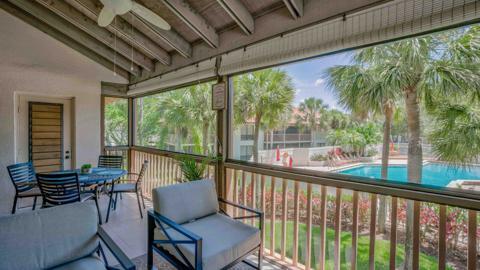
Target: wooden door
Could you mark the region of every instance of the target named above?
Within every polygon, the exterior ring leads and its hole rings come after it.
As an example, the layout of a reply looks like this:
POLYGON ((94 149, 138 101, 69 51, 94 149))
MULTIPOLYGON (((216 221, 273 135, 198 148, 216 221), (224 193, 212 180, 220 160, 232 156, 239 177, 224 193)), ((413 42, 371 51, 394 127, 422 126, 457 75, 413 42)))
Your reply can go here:
POLYGON ((33 162, 36 172, 47 172, 63 170, 63 104, 47 103, 29 102, 29 160, 33 162))

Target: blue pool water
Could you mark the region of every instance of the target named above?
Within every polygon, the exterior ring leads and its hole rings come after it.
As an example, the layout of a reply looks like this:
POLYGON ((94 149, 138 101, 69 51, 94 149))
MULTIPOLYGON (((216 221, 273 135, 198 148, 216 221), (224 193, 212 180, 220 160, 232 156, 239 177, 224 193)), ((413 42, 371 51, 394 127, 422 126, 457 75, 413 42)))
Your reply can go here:
MULTIPOLYGON (((437 164, 424 164, 422 172, 422 179, 421 183, 424 184, 444 187, 448 185, 451 181, 461 179, 480 180, 480 167, 478 166, 463 168, 449 165, 437 164)), ((364 165, 340 171, 338 173, 373 178, 381 178, 381 165, 364 165)), ((394 181, 407 182, 407 170, 405 165, 390 165, 388 172, 388 179, 394 181)))

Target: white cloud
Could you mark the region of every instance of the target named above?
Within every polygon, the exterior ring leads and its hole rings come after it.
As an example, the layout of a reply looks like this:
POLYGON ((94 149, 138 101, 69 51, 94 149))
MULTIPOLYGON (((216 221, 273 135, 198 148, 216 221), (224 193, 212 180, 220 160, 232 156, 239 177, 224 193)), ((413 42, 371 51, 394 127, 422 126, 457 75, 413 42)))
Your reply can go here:
POLYGON ((295 91, 297 95, 298 94, 302 91, 302 89, 298 89, 298 87, 295 91))
POLYGON ((314 84, 314 85, 318 87, 319 86, 325 82, 325 80, 321 78, 320 78, 316 80, 314 84))

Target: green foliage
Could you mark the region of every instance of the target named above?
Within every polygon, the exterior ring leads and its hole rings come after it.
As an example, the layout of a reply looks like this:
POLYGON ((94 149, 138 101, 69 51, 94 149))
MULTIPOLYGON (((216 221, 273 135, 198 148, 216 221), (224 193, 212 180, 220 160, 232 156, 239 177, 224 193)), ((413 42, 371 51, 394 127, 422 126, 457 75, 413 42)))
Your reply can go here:
POLYGON ((234 124, 239 125, 246 123, 248 121, 254 121, 255 125, 254 130, 254 143, 253 148, 254 160, 258 162, 258 134, 260 129, 269 130, 274 129, 289 121, 291 109, 295 94, 291 78, 285 71, 278 69, 271 69, 271 68, 240 75, 233 78, 233 82, 235 91, 234 96, 234 124))
POLYGON ((478 158, 480 151, 480 108, 478 104, 473 104, 465 102, 453 103, 446 102, 437 106, 433 119, 433 124, 428 133, 428 138, 432 143, 433 151, 438 158, 447 162, 464 166, 470 163, 478 162, 478 158))
POLYGON ((147 146, 183 152, 199 154, 205 154, 214 151, 215 141, 215 134, 216 112, 211 109, 211 82, 207 82, 187 87, 137 99, 136 113, 137 117, 137 129, 136 144, 143 146, 147 146))
POLYGON ((357 124, 351 127, 345 129, 341 129, 331 130, 327 133, 327 141, 334 145, 340 145, 350 149, 358 155, 361 156, 367 156, 366 150, 368 146, 375 145, 381 141, 381 135, 379 126, 373 122, 367 122, 365 123, 357 124))
POLYGON ((105 145, 110 146, 123 146, 128 145, 128 104, 127 99, 119 98, 106 98, 105 109, 105 145))
POLYGON ((327 120, 327 113, 328 105, 324 104, 323 99, 318 99, 314 97, 310 97, 305 99, 304 101, 300 103, 298 107, 299 113, 296 117, 296 121, 298 126, 304 130, 312 130, 317 131, 321 129, 325 129, 328 125, 327 120))
MULTIPOLYGON (((385 114, 387 105, 393 108, 398 108, 403 102, 406 95, 417 95, 429 115, 434 118, 439 112, 446 97, 452 100, 462 96, 468 100, 477 100, 480 95, 480 75, 478 63, 480 59, 480 26, 473 26, 420 37, 366 48, 356 52, 352 64, 332 67, 325 74, 328 86, 336 94, 340 104, 354 113, 366 110, 374 114, 385 114)), ((460 141, 439 138, 442 134, 446 136, 446 130, 440 123, 447 124, 444 117, 440 113, 438 121, 431 125, 432 129, 441 129, 431 134, 432 144, 441 144, 434 147, 438 155, 448 161, 456 162, 452 153, 440 153, 440 151, 459 152, 476 156, 472 151, 463 151, 464 147, 460 141)), ((418 109, 405 105, 405 109, 396 110, 399 114, 393 113, 393 129, 395 134, 416 134, 421 135, 422 131, 411 130, 407 131, 407 126, 414 127, 422 121, 419 117, 409 119, 406 115, 408 111, 413 112, 418 109), (407 118, 411 125, 406 126, 407 118)), ((469 159, 465 156, 460 158, 464 160, 469 159)), ((452 138, 453 132, 448 135, 452 138)))
POLYGON ((91 169, 92 167, 92 165, 90 164, 83 164, 81 167, 82 171, 83 170, 91 169))
POLYGON ((205 173, 210 163, 216 160, 216 158, 212 156, 203 159, 202 162, 197 162, 192 156, 184 155, 179 155, 174 159, 176 159, 184 177, 186 180, 191 181, 199 180, 205 177, 205 173))
MULTIPOLYGON (((378 239, 375 242, 375 269, 389 269, 390 242, 388 240, 378 239)), ((360 235, 358 239, 357 269, 369 269, 369 236, 360 235)), ((341 262, 340 269, 351 269, 349 255, 349 251, 351 250, 352 238, 351 232, 342 232, 340 240, 341 262)), ((325 265, 326 269, 334 269, 334 237, 335 233, 332 228, 327 228, 326 233, 326 257, 325 265)), ((318 257, 320 253, 319 246, 319 236, 321 233, 320 227, 314 225, 312 228, 312 251, 311 262, 312 268, 317 269, 319 264, 318 257)), ((300 222, 298 230, 299 241, 298 248, 299 262, 305 265, 306 249, 306 225, 300 222)), ((438 259, 421 252, 420 255, 420 269, 425 270, 431 270, 438 269, 438 259)), ((292 221, 287 221, 286 228, 287 229, 286 236, 286 256, 291 259, 293 248, 293 234, 294 225, 292 221)), ((281 253, 282 237, 282 223, 278 220, 275 224, 275 252, 281 253)), ((396 248, 397 252, 396 260, 396 264, 399 269, 404 261, 405 254, 403 245, 398 244, 396 248)), ((270 232, 271 226, 269 220, 265 224, 265 238, 266 248, 272 248, 269 246, 270 240, 270 232)), ((446 269, 452 269, 450 266, 446 269)))

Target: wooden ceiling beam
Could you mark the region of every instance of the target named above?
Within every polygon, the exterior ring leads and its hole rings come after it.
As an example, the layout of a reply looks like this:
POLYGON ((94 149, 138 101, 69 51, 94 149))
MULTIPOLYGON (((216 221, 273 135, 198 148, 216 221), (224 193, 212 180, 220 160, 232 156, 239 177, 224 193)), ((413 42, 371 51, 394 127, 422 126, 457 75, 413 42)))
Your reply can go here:
MULTIPOLYGON (((185 0, 162 0, 163 3, 175 14, 183 21, 197 34, 212 48, 217 48, 219 45, 219 38, 214 28, 207 23, 204 18, 199 15, 185 0)), ((148 0, 147 2, 152 0, 148 0)))
MULTIPOLYGON (((11 5, 24 12, 30 14, 31 18, 19 12, 15 14, 19 16, 28 23, 32 24, 36 27, 73 48, 80 51, 85 54, 90 58, 105 66, 113 70, 114 68, 112 63, 111 65, 104 59, 111 61, 114 57, 115 53, 112 49, 97 40, 74 26, 37 3, 33 1, 17 0, 8 0, 11 5), (42 24, 35 25, 36 20, 44 23, 42 24), (103 58, 95 58, 95 56, 92 52, 102 57, 103 58), (51 30, 53 29, 63 35, 59 35, 51 30), (86 47, 89 51, 85 50, 86 47)), ((131 66, 131 61, 121 55, 117 55, 116 60, 117 67, 115 69, 118 74, 124 77, 129 78, 123 71, 127 71, 133 75, 138 76, 140 75, 140 68, 136 65, 131 66)))
MULTIPOLYGON (((171 61, 170 55, 161 47, 150 39, 145 35, 123 19, 119 17, 105 28, 112 33, 117 33, 121 38, 152 58, 156 59, 163 64, 170 65, 171 61)), ((90 0, 63 0, 91 19, 97 21, 99 15, 102 8, 98 1, 90 0)))
MULTIPOLYGON (((114 34, 110 33, 107 29, 99 26, 96 21, 92 20, 62 0, 36 0, 36 2, 42 5, 51 11, 85 32, 108 46, 127 58, 129 58, 135 63, 139 65, 148 71, 154 71, 155 68, 152 60, 119 38, 115 38, 114 34)), ((25 2, 31 2, 30 0, 25 2)))
POLYGON ((124 20, 135 26, 139 31, 143 33, 155 42, 158 43, 164 42, 163 43, 169 46, 176 51, 182 56, 189 59, 192 55, 192 47, 190 43, 177 33, 176 33, 174 29, 169 30, 165 30, 157 27, 141 19, 136 15, 130 12, 121 16, 124 20))
POLYGON ((294 19, 297 19, 303 16, 303 0, 283 0, 283 1, 294 19))
POLYGON ((290 19, 290 13, 287 8, 278 8, 264 15, 255 18, 255 32, 250 35, 246 35, 235 29, 226 30, 219 33, 219 48, 211 48, 202 41, 193 45, 193 50, 192 57, 187 59, 176 55, 172 55, 172 61, 174 65, 166 67, 161 65, 157 65, 155 73, 142 73, 141 77, 132 78, 131 85, 187 66, 194 65, 200 62, 237 49, 245 48, 259 42, 283 35, 333 18, 340 17, 344 15, 391 1, 392 0, 337 0, 333 1, 328 0, 316 1, 305 1, 304 12, 301 19, 294 20, 290 19))
POLYGON ((254 20, 252 16, 249 12, 247 8, 238 0, 216 0, 238 25, 248 36, 254 32, 254 20))

